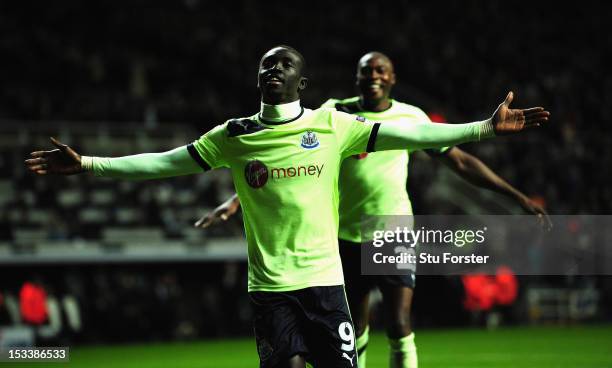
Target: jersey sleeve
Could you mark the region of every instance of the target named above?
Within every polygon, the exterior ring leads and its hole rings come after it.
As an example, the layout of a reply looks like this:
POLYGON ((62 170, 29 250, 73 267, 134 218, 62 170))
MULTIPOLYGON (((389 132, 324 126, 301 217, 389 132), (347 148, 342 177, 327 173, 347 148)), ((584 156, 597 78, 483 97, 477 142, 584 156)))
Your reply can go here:
POLYGON ((227 155, 227 141, 228 137, 227 130, 227 124, 223 124, 215 127, 203 135, 197 140, 188 146, 189 153, 192 157, 203 169, 207 170, 222 167, 227 167, 229 166, 226 159, 227 155))
MULTIPOLYGON (((448 152, 448 150, 453 147, 443 147, 441 148, 425 149, 424 151, 431 156, 439 156, 444 154, 448 152)), ((429 123, 434 124, 429 117, 425 112, 419 109, 418 110, 420 116, 419 120, 425 123, 429 123)))
POLYGON ((342 112, 336 111, 332 111, 332 115, 334 119, 341 155, 345 157, 366 152, 373 152, 377 133, 381 123, 371 122, 360 116, 352 115, 342 112))

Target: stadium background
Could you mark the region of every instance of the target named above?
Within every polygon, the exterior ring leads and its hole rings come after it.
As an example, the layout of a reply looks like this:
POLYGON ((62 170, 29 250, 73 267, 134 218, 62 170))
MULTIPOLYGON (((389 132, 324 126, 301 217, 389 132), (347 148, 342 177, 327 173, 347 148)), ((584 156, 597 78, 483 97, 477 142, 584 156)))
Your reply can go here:
MULTIPOLYGON (((293 45, 306 56, 310 84, 302 99, 304 106, 315 107, 331 97, 352 97, 356 60, 370 49, 384 51, 395 61, 398 83, 392 95, 448 122, 486 117, 510 89, 516 92, 515 106, 545 105, 553 114, 552 126, 537 132, 465 147, 554 214, 609 214, 612 206, 612 189, 609 170, 612 165, 612 141, 608 108, 612 101, 612 79, 607 70, 612 40, 606 27, 611 7, 601 2, 583 2, 579 6, 545 2, 311 2, 298 4, 240 1, 221 3, 189 0, 173 2, 153 1, 99 2, 60 1, 45 6, 33 1, 0 3, 0 48, 2 55, 0 100, 0 326, 15 326, 25 282, 35 295, 40 286, 47 296, 47 315, 39 322, 20 319, 21 325, 30 326, 38 344, 79 346, 154 343, 160 352, 177 342, 197 342, 190 360, 204 367, 216 353, 213 343, 251 335, 241 223, 238 217, 224 226, 204 231, 192 228, 194 220, 229 196, 234 189, 226 172, 154 182, 127 183, 80 177, 40 179, 25 172, 23 161, 32 149, 48 147, 51 134, 85 154, 114 155, 161 150, 187 143, 227 118, 251 114, 260 107, 256 81, 257 64, 263 52, 277 44, 293 45)), ((601 357, 595 342, 610 347, 612 331, 604 326, 612 320, 612 279, 603 276, 561 277, 521 277, 517 302, 489 313, 465 310, 461 280, 453 277, 423 277, 419 281, 414 308, 414 326, 426 344, 420 357, 427 363, 427 342, 447 348, 458 340, 468 340, 480 328, 502 324, 496 335, 478 335, 476 347, 489 338, 504 344, 531 334, 535 342, 523 350, 538 353, 538 341, 569 335, 568 345, 594 349, 590 357, 601 357), (504 330, 504 326, 528 325, 591 326, 594 330, 544 328, 504 330), (436 333, 437 328, 476 327, 472 330, 436 333)), ((511 201, 469 186, 425 156, 417 154, 411 166, 410 191, 416 213, 522 213, 511 201)), ((244 359, 226 366, 254 366, 255 343, 244 340, 244 359)), ((598 361, 571 366, 612 366, 610 357, 598 361)), ((547 354, 558 354, 565 349, 561 342, 547 354)), ((380 328, 382 316, 376 315, 372 325, 380 328)), ((459 359, 448 352, 448 361, 459 359)))

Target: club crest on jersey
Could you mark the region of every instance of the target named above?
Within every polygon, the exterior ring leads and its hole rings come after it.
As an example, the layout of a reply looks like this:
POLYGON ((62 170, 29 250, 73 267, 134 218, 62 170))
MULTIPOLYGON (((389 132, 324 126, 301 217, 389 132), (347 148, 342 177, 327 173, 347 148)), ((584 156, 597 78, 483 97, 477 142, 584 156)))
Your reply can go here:
POLYGON ((319 146, 319 142, 317 137, 314 132, 310 131, 308 131, 302 136, 301 145, 302 147, 307 149, 311 149, 315 148, 319 146))

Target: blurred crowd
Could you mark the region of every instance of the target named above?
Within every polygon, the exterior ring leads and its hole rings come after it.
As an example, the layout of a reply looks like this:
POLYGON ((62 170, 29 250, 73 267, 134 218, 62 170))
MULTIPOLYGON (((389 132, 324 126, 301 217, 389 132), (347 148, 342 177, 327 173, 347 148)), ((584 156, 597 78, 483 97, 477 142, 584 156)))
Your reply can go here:
POLYGON ((0 118, 5 120, 46 121, 138 121, 149 127, 178 121, 190 124, 200 133, 231 117, 249 115, 258 109, 259 100, 256 85, 257 62, 265 50, 276 44, 287 43, 301 50, 307 59, 310 85, 303 97, 305 106, 314 107, 331 97, 346 97, 353 94, 355 63, 364 52, 375 49, 385 52, 395 61, 398 78, 395 97, 446 117, 450 121, 481 118, 489 114, 511 88, 516 92, 516 106, 545 105, 553 114, 551 126, 544 131, 498 142, 493 146, 474 148, 486 161, 529 194, 541 197, 552 213, 608 213, 612 204, 612 188, 606 168, 612 166, 612 143, 606 107, 612 103, 612 76, 606 71, 612 39, 604 36, 609 5, 591 1, 577 6, 520 1, 511 3, 474 1, 413 3, 325 2, 296 7, 280 2, 237 1, 224 4, 193 0, 179 2, 137 1, 88 4, 67 0, 43 11, 33 2, 6 2, 0 5, 0 49, 3 54, 3 82, 0 91, 0 118))

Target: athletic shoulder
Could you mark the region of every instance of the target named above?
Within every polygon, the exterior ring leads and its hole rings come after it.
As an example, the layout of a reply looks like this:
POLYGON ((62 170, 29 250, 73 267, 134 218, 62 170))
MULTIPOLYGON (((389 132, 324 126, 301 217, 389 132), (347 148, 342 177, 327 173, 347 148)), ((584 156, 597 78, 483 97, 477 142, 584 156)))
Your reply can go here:
POLYGON ((322 107, 332 108, 336 110, 351 114, 361 111, 361 107, 360 106, 358 97, 350 97, 352 98, 340 99, 330 99, 325 102, 322 107))
POLYGON ((228 137, 235 137, 250 134, 266 129, 266 127, 259 123, 255 115, 247 117, 233 118, 228 120, 222 125, 226 131, 228 137))
POLYGON ((421 120, 428 122, 430 122, 428 115, 419 107, 402 102, 393 100, 393 104, 394 108, 396 108, 399 113, 418 117, 420 121, 421 120))

